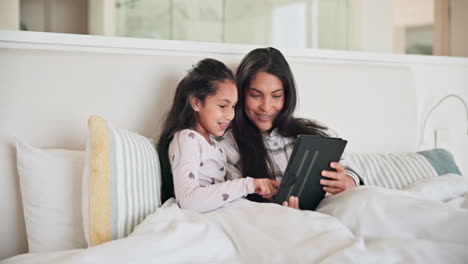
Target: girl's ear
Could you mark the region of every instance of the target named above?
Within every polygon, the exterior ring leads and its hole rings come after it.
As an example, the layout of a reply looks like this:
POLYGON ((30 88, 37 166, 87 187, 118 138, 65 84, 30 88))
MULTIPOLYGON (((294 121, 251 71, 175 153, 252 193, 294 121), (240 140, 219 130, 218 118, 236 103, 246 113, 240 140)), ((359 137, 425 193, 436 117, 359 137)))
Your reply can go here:
POLYGON ((200 111, 200 110, 202 106, 202 101, 198 98, 192 95, 189 98, 190 103, 193 110, 196 112, 200 111))

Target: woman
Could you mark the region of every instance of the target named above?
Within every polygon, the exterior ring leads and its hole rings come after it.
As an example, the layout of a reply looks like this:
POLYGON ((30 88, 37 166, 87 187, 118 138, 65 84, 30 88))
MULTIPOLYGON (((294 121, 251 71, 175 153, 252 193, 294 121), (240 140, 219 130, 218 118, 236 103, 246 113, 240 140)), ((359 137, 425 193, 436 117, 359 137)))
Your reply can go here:
MULTIPOLYGON (((303 134, 322 136, 327 136, 331 134, 326 127, 314 121, 295 117, 291 116, 295 109, 297 100, 297 93, 294 78, 290 68, 284 56, 277 49, 269 47, 256 49, 247 54, 240 63, 236 75, 239 99, 237 105, 235 119, 230 130, 224 135, 221 142, 227 153, 228 168, 227 179, 236 179, 245 176, 256 178, 268 178, 280 181, 285 170, 297 136, 303 134)), ((351 169, 348 162, 343 159, 339 162, 332 162, 331 167, 337 171, 323 171, 322 174, 331 180, 320 180, 324 190, 332 194, 336 194, 356 186, 362 183, 357 173, 351 169)), ((298 208, 298 197, 292 197, 283 204, 291 207, 298 208)), ((262 202, 271 201, 254 194, 247 197, 252 200, 262 202)))

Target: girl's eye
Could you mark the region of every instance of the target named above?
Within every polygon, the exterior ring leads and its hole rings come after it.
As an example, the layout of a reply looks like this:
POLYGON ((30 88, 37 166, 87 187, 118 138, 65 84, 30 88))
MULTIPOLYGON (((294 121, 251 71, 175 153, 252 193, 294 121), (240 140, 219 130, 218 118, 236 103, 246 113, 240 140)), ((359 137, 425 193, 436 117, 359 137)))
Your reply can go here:
POLYGON ((283 96, 281 95, 273 95, 273 98, 281 98, 283 96))
POLYGON ((250 97, 254 98, 258 98, 261 96, 258 94, 250 94, 250 97))
POLYGON ((220 105, 218 106, 223 109, 227 106, 222 105, 220 105))

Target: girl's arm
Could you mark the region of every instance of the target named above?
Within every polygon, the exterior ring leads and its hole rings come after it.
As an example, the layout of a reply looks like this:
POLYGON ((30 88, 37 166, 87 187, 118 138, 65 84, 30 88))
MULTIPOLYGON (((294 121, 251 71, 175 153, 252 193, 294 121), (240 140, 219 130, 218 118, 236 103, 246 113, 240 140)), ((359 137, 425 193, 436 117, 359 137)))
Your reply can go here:
MULTIPOLYGON (((208 212, 219 208, 227 203, 255 192, 253 179, 249 177, 205 186, 200 185, 200 176, 198 172, 201 168, 201 142, 197 139, 188 136, 189 130, 185 130, 176 134, 173 140, 170 144, 169 153, 174 181, 174 186, 175 194, 181 208, 193 210, 200 212, 208 212)), ((209 179, 202 179, 206 181, 209 179)))

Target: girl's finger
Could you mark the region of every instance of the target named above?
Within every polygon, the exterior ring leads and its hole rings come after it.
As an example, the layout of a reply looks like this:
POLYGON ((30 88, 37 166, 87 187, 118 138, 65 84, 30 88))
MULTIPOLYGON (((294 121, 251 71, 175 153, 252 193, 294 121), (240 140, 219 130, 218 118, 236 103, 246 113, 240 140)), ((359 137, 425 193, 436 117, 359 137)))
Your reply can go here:
POLYGON ((280 182, 276 181, 277 180, 272 180, 271 182, 272 184, 276 189, 280 186, 280 182))

